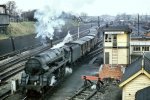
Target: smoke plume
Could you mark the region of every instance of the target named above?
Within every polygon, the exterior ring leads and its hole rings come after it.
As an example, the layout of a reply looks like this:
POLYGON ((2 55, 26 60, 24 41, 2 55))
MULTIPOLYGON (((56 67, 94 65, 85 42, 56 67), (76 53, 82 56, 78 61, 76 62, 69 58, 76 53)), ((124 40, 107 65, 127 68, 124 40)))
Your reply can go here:
POLYGON ((34 15, 34 16, 37 20, 37 23, 35 24, 36 30, 37 35, 36 38, 40 38, 39 37, 43 39, 46 39, 46 37, 52 40, 54 35, 54 28, 58 28, 56 29, 61 30, 61 27, 66 24, 65 23, 60 17, 60 14, 61 16, 62 12, 66 12, 69 13, 67 12, 77 15, 82 12, 85 12, 79 9, 86 5, 90 5, 92 0, 86 0, 86 3, 85 0, 43 0, 43 3, 44 1, 46 5, 45 5, 37 10, 34 15))
POLYGON ((68 33, 65 37, 63 41, 53 46, 52 49, 54 49, 62 47, 64 44, 69 42, 73 40, 72 35, 71 36, 69 30, 68 33))
POLYGON ((61 18, 60 20, 59 16, 61 15, 61 12, 53 10, 53 9, 48 6, 46 6, 42 9, 40 9, 36 11, 34 16, 38 21, 35 26, 36 26, 36 30, 37 36, 36 36, 37 38, 40 37, 43 39, 46 39, 46 37, 52 40, 54 35, 53 32, 54 34, 54 28, 60 29, 65 23, 61 18))

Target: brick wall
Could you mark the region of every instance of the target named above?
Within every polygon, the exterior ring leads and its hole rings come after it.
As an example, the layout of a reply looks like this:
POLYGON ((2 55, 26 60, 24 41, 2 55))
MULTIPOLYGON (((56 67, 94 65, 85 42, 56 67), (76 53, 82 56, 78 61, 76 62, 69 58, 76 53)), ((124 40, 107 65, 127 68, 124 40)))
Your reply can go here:
POLYGON ((123 74, 122 70, 121 65, 113 66, 113 67, 109 64, 105 64, 103 65, 102 65, 99 71, 99 76, 101 79, 106 78, 112 78, 119 79, 120 80, 123 74))

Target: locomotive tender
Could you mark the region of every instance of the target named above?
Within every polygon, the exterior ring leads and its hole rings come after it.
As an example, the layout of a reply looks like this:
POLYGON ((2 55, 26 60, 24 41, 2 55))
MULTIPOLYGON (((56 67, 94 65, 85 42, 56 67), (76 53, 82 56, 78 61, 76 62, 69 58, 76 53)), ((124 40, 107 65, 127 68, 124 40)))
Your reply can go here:
POLYGON ((33 91, 42 94, 46 92, 49 89, 61 82, 62 79, 66 76, 68 69, 70 69, 74 63, 84 56, 94 48, 98 41, 97 36, 97 31, 96 29, 92 29, 88 35, 75 41, 71 41, 71 42, 65 44, 63 47, 54 49, 50 49, 31 58, 26 62, 24 72, 22 75, 21 80, 21 86, 24 92, 31 94, 33 91))

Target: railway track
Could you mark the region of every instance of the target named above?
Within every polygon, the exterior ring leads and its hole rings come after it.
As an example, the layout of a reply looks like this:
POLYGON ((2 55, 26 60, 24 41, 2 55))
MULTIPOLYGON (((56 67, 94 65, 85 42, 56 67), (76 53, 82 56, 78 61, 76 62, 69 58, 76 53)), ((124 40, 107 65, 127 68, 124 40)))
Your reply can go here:
MULTIPOLYGON (((33 46, 27 47, 26 47, 21 50, 16 50, 2 55, 0 55, 0 60, 3 60, 16 55, 17 54, 21 53, 28 50, 34 49, 36 47, 42 46, 42 44, 40 43, 33 46)), ((80 30, 81 29, 80 33, 81 32, 82 33, 83 32, 88 28, 90 28, 90 25, 86 25, 84 26, 85 25, 81 26, 80 30)), ((72 29, 69 31, 72 33, 76 31, 76 28, 72 29)), ((75 35, 77 34, 72 34, 75 35)), ((55 40, 58 41, 60 40, 55 40)), ((96 25, 96 24, 95 23, 95 25, 96 25)))
POLYGON ((32 56, 33 56, 45 50, 49 49, 49 47, 47 46, 45 47, 36 49, 31 52, 28 52, 28 53, 16 56, 13 58, 4 63, 3 62, 0 66, 0 78, 1 82, 4 81, 12 76, 16 74, 24 69, 25 60, 32 56))
POLYGON ((105 89, 107 86, 108 85, 104 86, 101 86, 101 89, 99 91, 96 89, 91 89, 91 86, 93 85, 90 85, 86 86, 83 87, 83 85, 73 96, 69 97, 68 97, 64 100, 101 100, 99 99, 102 94, 104 94, 105 89))
POLYGON ((87 86, 82 88, 78 91, 71 97, 68 97, 64 100, 90 100, 90 98, 94 96, 97 92, 97 90, 93 90, 89 87, 91 87, 91 85, 87 86))
POLYGON ((39 44, 32 46, 24 48, 21 50, 16 50, 2 55, 0 55, 0 60, 3 60, 16 55, 28 50, 34 49, 35 47, 39 47, 43 45, 40 43, 39 44))
POLYGON ((91 52, 86 56, 92 56, 93 57, 103 52, 103 43, 102 45, 103 41, 101 40, 99 40, 98 45, 101 47, 96 46, 98 47, 96 48, 91 52))
POLYGON ((7 69, 1 73, 0 72, 0 77, 1 81, 6 81, 9 77, 14 75, 20 72, 24 69, 24 65, 26 61, 24 61, 21 63, 16 65, 11 67, 12 68, 7 69))
POLYGON ((104 93, 98 92, 96 92, 95 95, 94 95, 88 100, 102 100, 100 99, 103 94, 104 93))
POLYGON ((104 82, 104 85, 101 85, 100 89, 99 90, 95 89, 91 89, 91 86, 93 86, 88 84, 88 86, 84 87, 86 86, 82 86, 73 96, 69 97, 68 97, 64 100, 103 100, 104 99, 106 94, 108 94, 111 90, 112 86, 113 88, 116 87, 117 87, 117 85, 113 85, 112 82, 104 82))
POLYGON ((9 60, 4 62, 0 64, 0 72, 4 71, 4 70, 13 65, 14 65, 19 62, 25 60, 30 57, 45 50, 49 49, 49 46, 51 45, 47 45, 47 46, 35 49, 31 51, 20 54, 16 56, 11 59, 9 59, 9 60))
MULTIPOLYGON (((26 60, 31 57, 37 54, 49 49, 50 47, 50 45, 47 45, 43 47, 40 47, 24 54, 20 54, 16 56, 11 59, 10 58, 7 62, 6 60, 5 62, 0 64, 0 80, 3 81, 7 80, 7 79, 16 74, 20 72, 24 69, 25 60, 26 60), (19 67, 18 64, 16 67, 16 63, 17 64, 19 63, 19 67)), ((88 30, 84 30, 84 32, 83 30, 81 36, 82 38, 85 34, 83 33, 87 33, 88 30)), ((58 40, 53 42, 53 44, 56 44, 62 41, 63 39, 62 40, 58 40)), ((73 38, 74 40, 77 39, 77 34, 73 35, 73 38)))
POLYGON ((9 90, 4 93, 5 94, 0 95, 0 100, 4 100, 10 95, 11 91, 12 90, 9 90))
MULTIPOLYGON (((31 51, 27 51, 27 52, 22 54, 18 54, 14 57, 9 59, 2 63, 0 63, 0 84, 4 82, 8 79, 14 75, 15 75, 20 72, 23 71, 24 67, 24 65, 27 59, 33 56, 46 50, 50 48, 50 45, 46 45, 48 46, 40 47, 31 51)), ((9 92, 6 92, 0 95, 0 99, 3 100, 10 94, 10 89, 8 90, 9 92)), ((87 34, 88 30, 89 29, 85 30, 79 33, 81 33, 83 34, 79 36, 82 37, 86 34, 87 34)), ((73 40, 77 39, 77 34, 74 34, 73 36, 73 40)), ((62 40, 54 41, 53 44, 56 44, 62 41, 63 39, 62 40)))

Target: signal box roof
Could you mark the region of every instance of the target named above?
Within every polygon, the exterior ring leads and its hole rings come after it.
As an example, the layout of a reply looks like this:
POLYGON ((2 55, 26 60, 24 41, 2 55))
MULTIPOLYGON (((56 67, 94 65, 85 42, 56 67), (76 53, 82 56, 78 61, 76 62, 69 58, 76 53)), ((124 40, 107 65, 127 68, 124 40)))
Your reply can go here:
POLYGON ((121 31, 129 33, 133 32, 132 31, 128 26, 106 26, 102 28, 103 32, 116 32, 121 31))

